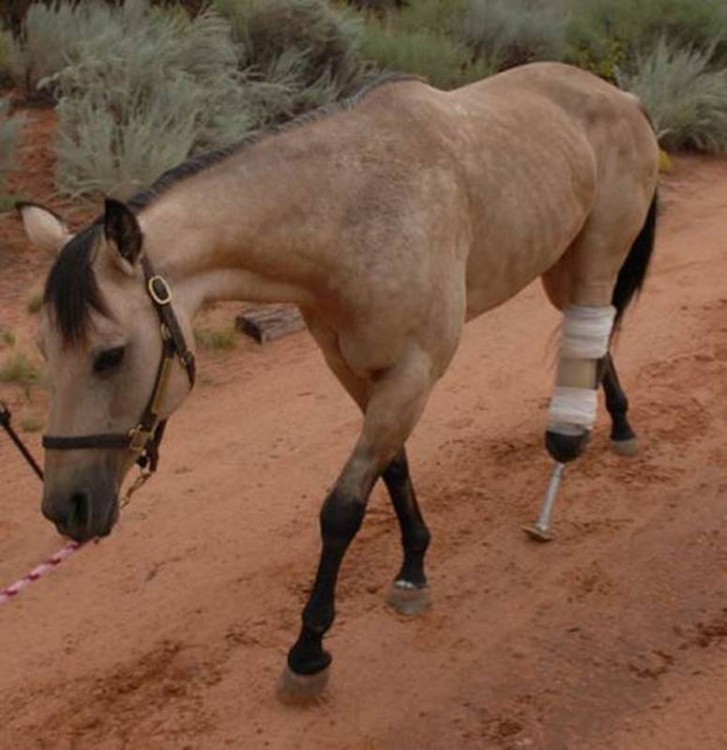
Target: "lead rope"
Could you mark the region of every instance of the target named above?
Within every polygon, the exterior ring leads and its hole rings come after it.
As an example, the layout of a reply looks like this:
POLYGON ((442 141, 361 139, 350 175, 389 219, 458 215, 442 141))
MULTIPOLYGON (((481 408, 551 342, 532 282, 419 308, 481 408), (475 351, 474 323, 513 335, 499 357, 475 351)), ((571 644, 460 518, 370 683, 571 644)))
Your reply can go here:
MULTIPOLYGON (((42 563, 30 571, 27 575, 0 591, 0 605, 4 604, 14 598, 34 582, 51 572, 59 565, 88 543, 71 541, 42 563)), ((5 402, 0 401, 0 424, 5 430, 21 454, 41 481, 45 480, 42 470, 11 425, 11 411, 5 402)), ((145 467, 140 469, 139 475, 128 488, 119 502, 119 507, 123 508, 128 505, 133 494, 143 486, 153 473, 151 469, 145 467)))

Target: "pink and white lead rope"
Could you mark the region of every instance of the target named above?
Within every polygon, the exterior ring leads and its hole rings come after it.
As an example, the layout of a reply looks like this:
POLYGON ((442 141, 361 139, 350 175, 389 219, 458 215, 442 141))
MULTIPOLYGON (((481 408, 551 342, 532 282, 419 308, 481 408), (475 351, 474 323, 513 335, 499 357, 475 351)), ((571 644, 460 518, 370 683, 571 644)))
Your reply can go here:
POLYGON ((14 598, 34 582, 50 572, 84 546, 86 542, 83 543, 72 541, 38 566, 32 570, 27 575, 1 591, 0 592, 0 605, 12 600, 14 598))
MULTIPOLYGON (((80 542, 70 541, 64 547, 31 571, 26 576, 0 591, 0 605, 10 601, 34 582, 50 572, 89 542, 80 542)), ((142 470, 120 500, 119 508, 123 508, 129 504, 132 495, 152 476, 152 472, 142 470)))

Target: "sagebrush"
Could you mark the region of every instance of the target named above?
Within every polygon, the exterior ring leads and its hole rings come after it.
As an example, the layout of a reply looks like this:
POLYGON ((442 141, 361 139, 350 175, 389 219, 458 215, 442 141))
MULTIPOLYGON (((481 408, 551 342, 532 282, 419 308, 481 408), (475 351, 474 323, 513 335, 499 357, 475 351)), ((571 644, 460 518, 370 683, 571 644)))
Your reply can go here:
POLYGON ((639 96, 649 112, 661 145, 668 150, 693 149, 711 152, 727 151, 727 68, 711 69, 710 65, 715 52, 714 45, 702 50, 690 47, 682 47, 661 37, 651 52, 638 55, 631 71, 622 73, 619 78, 621 85, 639 96))
POLYGON ((703 49, 714 45, 713 59, 727 65, 727 3, 721 0, 611 0, 570 0, 570 13, 567 31, 569 49, 568 60, 589 68, 608 78, 614 78, 618 68, 633 61, 636 55, 654 48, 660 38, 683 47, 703 49))
POLYGON ((219 0, 214 7, 192 17, 181 9, 152 7, 147 0, 130 0, 116 7, 100 0, 90 0, 78 5, 33 6, 27 13, 27 39, 17 47, 24 79, 53 93, 59 104, 57 183, 62 193, 73 196, 101 192, 125 198, 192 154, 223 146, 354 92, 366 79, 367 69, 357 52, 358 22, 336 13, 322 0, 219 0), (49 41, 55 35, 55 48, 49 41))
POLYGON ((470 52, 465 46, 445 34, 438 34, 427 30, 395 32, 382 26, 372 26, 366 29, 361 51, 382 70, 407 73, 420 76, 435 86, 445 89, 450 89, 491 74, 493 70, 488 61, 474 61, 470 52))
POLYGON ((214 6, 231 24, 240 67, 247 78, 250 98, 261 115, 260 125, 277 124, 315 108, 349 96, 366 81, 367 69, 359 52, 360 26, 353 16, 336 11, 324 0, 216 0, 214 6))
POLYGON ((57 183, 64 194, 75 195, 100 191, 125 197, 183 160, 194 151, 230 142, 248 129, 253 118, 245 99, 245 92, 228 23, 216 13, 206 12, 193 19, 186 14, 151 8, 146 0, 132 0, 120 8, 109 8, 101 2, 87 2, 76 18, 86 23, 85 31, 78 27, 77 34, 85 37, 91 27, 99 30, 82 44, 83 53, 56 73, 42 80, 42 85, 52 88, 59 100, 59 113, 57 183))
POLYGON ((549 0, 468 0, 460 26, 460 34, 474 50, 477 57, 489 60, 493 66, 500 70, 538 60, 560 60, 565 56, 566 42, 566 14, 549 0))

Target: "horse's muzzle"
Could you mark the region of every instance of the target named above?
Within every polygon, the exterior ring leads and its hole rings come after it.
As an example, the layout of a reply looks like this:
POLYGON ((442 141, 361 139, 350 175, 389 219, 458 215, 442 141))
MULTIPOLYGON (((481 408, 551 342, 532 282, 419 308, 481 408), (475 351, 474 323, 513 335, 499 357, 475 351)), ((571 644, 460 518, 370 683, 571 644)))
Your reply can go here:
POLYGON ((52 486, 46 486, 42 504, 43 515, 54 523, 59 533, 81 543, 94 538, 106 536, 110 533, 119 515, 118 495, 114 483, 104 480, 92 482, 85 482, 73 490, 61 489, 54 490, 52 486))

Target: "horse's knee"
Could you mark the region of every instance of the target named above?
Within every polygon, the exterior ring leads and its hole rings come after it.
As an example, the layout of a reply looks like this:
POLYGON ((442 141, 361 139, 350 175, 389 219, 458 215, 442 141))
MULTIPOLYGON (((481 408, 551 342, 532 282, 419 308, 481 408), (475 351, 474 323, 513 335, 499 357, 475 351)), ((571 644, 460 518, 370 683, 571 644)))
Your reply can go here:
POLYGON ((362 524, 365 513, 365 500, 349 494, 341 490, 334 488, 327 497, 321 510, 320 517, 321 533, 324 541, 339 542, 347 545, 355 536, 362 524))

